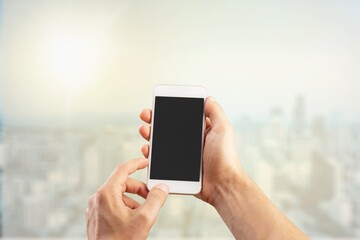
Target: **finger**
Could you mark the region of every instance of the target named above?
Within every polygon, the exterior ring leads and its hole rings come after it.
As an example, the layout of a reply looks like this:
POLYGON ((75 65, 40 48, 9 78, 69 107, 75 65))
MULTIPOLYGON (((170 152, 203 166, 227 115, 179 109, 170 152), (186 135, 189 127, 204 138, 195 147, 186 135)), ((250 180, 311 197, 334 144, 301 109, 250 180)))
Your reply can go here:
POLYGON ((213 97, 208 97, 206 100, 204 110, 206 116, 210 119, 211 125, 220 125, 226 123, 228 123, 228 121, 223 110, 219 104, 217 103, 213 97))
POLYGON ((86 208, 85 214, 86 220, 88 220, 90 215, 89 214, 89 208, 86 208))
POLYGON ((210 128, 211 126, 211 122, 209 117, 206 117, 205 119, 206 125, 206 129, 210 128))
POLYGON ((149 152, 149 144, 146 144, 142 146, 141 151, 144 157, 147 158, 148 158, 149 152))
POLYGON ((206 127, 204 133, 206 137, 208 133, 211 129, 211 122, 209 118, 207 117, 205 117, 205 119, 206 127))
POLYGON ((87 206, 86 211, 85 216, 86 214, 86 219, 89 220, 93 211, 93 210, 95 203, 94 204, 95 200, 95 194, 94 194, 89 198, 88 203, 88 208, 87 206))
POLYGON ((129 175, 133 173, 137 170, 145 168, 148 164, 148 159, 144 158, 139 158, 130 161, 124 164, 119 164, 107 180, 104 185, 104 186, 108 186, 109 185, 113 187, 115 187, 116 188, 111 190, 115 191, 117 189, 123 189, 119 186, 123 186, 126 182, 127 179, 129 175))
POLYGON ((154 187, 149 193, 147 198, 145 202, 139 210, 144 212, 142 213, 146 213, 146 214, 152 222, 154 222, 158 213, 165 202, 166 199, 169 193, 169 191, 168 187, 164 184, 159 184, 154 187))
POLYGON ((141 125, 139 128, 139 132, 142 137, 146 140, 149 141, 150 137, 151 127, 147 125, 141 125))
POLYGON ((125 188, 125 192, 132 193, 132 194, 136 194, 144 198, 146 198, 148 195, 148 190, 145 183, 142 182, 131 178, 128 178, 126 182, 125 188))
POLYGON ((151 123, 152 114, 152 110, 150 109, 144 109, 140 114, 140 116, 139 114, 140 119, 149 124, 151 123))
POLYGON ((122 197, 123 203, 124 201, 125 206, 129 207, 131 209, 135 209, 141 206, 138 202, 131 198, 125 195, 123 195, 122 197))
POLYGON ((93 194, 89 197, 88 202, 88 208, 92 208, 94 205, 94 199, 96 194, 93 194))

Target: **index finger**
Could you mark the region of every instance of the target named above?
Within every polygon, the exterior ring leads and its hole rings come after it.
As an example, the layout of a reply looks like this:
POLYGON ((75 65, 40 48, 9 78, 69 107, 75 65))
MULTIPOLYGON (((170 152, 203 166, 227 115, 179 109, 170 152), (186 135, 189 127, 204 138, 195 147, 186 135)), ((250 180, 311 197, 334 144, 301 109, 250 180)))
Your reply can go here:
POLYGON ((126 179, 127 181, 128 176, 135 172, 137 170, 145 168, 148 164, 148 159, 146 158, 139 158, 130 161, 126 163, 118 165, 107 180, 105 184, 109 184, 114 185, 120 188, 121 190, 120 186, 122 186, 126 184, 126 179))

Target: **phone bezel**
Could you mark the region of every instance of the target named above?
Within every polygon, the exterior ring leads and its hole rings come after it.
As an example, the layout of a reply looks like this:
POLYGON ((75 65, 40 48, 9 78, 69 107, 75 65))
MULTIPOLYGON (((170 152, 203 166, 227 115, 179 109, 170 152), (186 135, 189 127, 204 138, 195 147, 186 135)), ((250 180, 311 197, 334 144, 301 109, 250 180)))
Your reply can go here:
MULTIPOLYGON (((175 194, 196 194, 200 192, 202 187, 202 169, 203 165, 202 163, 203 151, 205 124, 205 114, 203 114, 202 134, 201 153, 200 170, 199 177, 200 175, 199 181, 181 181, 152 179, 150 179, 151 160, 152 144, 153 137, 153 133, 151 130, 149 142, 150 143, 149 154, 149 163, 147 177, 147 185, 148 189, 152 189, 156 185, 160 183, 166 184, 169 188, 169 192, 175 194)), ((154 116, 156 114, 155 103, 155 99, 157 96, 166 97, 182 97, 203 98, 205 102, 207 96, 206 89, 200 86, 193 86, 171 85, 158 85, 154 87, 153 100, 153 108, 151 126, 153 126, 154 116)))

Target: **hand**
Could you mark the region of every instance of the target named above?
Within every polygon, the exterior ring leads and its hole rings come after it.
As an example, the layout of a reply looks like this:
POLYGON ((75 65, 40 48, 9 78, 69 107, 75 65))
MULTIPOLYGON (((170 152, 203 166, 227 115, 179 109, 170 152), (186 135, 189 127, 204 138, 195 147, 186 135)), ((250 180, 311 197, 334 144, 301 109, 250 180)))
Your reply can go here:
MULTIPOLYGON (((203 184, 202 191, 196 196, 213 205, 229 228, 236 239, 307 239, 307 237, 288 220, 267 198, 247 174, 241 168, 236 149, 234 137, 234 132, 221 107, 211 97, 206 100, 204 109, 206 117, 206 126, 203 159, 203 184)), ((150 125, 142 125, 139 129, 140 135, 149 140, 150 135, 150 125)), ((140 114, 140 118, 147 123, 151 123, 151 110, 145 110, 140 114)), ((149 145, 145 144, 141 150, 144 156, 147 157, 149 153, 149 145)))
POLYGON ((167 186, 163 184, 157 185, 149 192, 144 183, 127 177, 137 170, 145 168, 148 164, 148 159, 142 159, 136 159, 124 164, 118 166, 107 180, 98 191, 98 192, 91 196, 88 202, 88 207, 86 212, 87 224, 87 231, 88 239, 146 239, 155 220, 159 211, 163 205, 167 197, 169 191, 167 186), (146 199, 143 206, 125 194, 126 193, 136 194, 146 199))
MULTIPOLYGON (((241 170, 234 139, 234 132, 221 107, 211 96, 205 103, 204 110, 206 117, 206 126, 204 142, 203 165, 203 182, 202 191, 196 196, 199 198, 213 205, 214 205, 221 186, 228 183, 233 180, 235 175, 237 176, 241 170)), ((139 130, 140 134, 144 139, 149 140, 150 136, 150 126, 146 124, 140 127, 139 130)), ((149 124, 151 123, 152 113, 150 109, 147 109, 141 112, 140 117, 144 122, 149 124)), ((145 157, 148 157, 149 151, 149 145, 147 144, 142 147, 141 151, 145 157)))

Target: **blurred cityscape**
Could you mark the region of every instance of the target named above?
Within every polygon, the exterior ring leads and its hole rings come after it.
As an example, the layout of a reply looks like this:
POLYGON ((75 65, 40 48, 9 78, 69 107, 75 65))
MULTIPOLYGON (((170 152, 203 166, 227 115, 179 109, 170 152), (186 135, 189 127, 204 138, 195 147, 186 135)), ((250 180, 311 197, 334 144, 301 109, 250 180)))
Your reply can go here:
MULTIPOLYGON (((244 116, 233 122, 242 165, 268 196, 297 225, 310 236, 334 238, 345 237, 360 238, 360 124, 342 121, 340 116, 308 116, 305 97, 295 98, 293 109, 273 108, 265 118, 261 120, 244 116)), ((1 224, 2 237, 86 237, 85 212, 88 197, 97 190, 118 163, 140 156, 140 148, 144 142, 138 134, 139 119, 126 118, 119 124, 108 126, 80 128, 49 129, 5 128, 0 136, 0 152, 1 224)), ((231 238, 231 234, 213 208, 190 196, 170 196, 151 233, 152 238, 171 237, 194 237, 205 238, 212 237, 231 238)), ((146 170, 141 170, 135 177, 145 181, 146 170)))
POLYGON ((3 130, 2 132, 3 127, 1 111, 0 112, 0 236, 4 235, 3 234, 2 228, 3 228, 3 188, 3 175, 4 159, 5 159, 3 146, 3 130))

